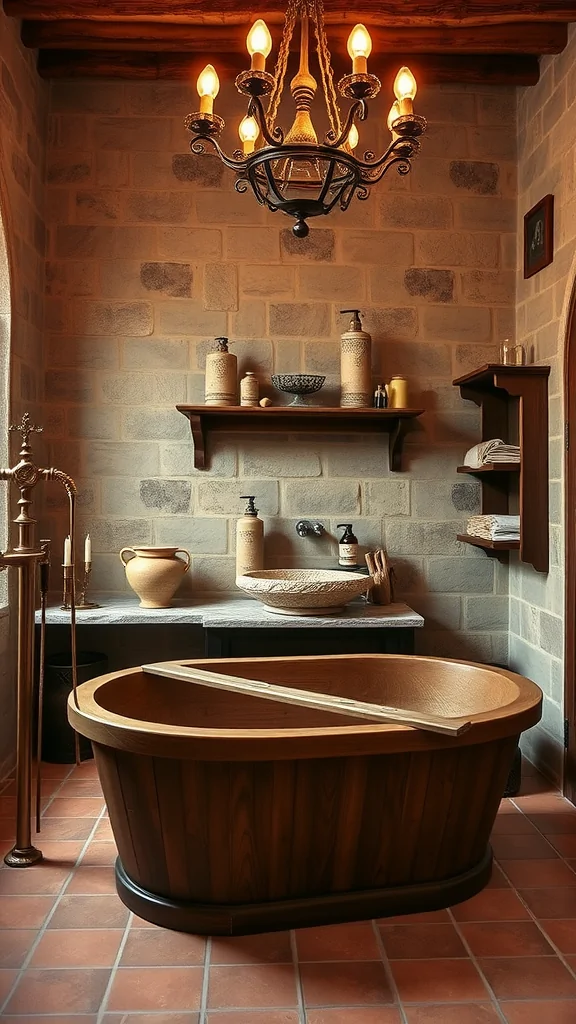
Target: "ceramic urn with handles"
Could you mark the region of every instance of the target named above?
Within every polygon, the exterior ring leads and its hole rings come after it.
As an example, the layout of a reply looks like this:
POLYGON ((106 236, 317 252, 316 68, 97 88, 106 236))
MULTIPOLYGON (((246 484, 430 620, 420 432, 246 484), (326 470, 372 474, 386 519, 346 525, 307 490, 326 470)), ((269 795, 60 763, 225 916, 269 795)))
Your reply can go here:
POLYGON ((119 554, 125 568, 128 583, 140 599, 140 608, 168 608, 175 593, 190 565, 190 555, 186 550, 175 547, 141 546, 137 547, 124 547, 119 554), (185 561, 177 556, 178 551, 185 555, 185 561))

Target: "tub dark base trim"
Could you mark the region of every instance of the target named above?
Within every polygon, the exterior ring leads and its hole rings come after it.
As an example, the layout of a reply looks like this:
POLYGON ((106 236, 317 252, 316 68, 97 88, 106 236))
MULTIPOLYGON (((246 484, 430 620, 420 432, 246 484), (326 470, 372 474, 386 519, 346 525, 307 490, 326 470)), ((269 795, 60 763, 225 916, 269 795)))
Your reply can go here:
POLYGON ((492 868, 492 850, 488 845, 483 857, 473 868, 462 874, 440 881, 399 887, 330 894, 326 896, 248 904, 214 905, 172 900, 143 889, 128 876, 119 858, 116 862, 116 883, 118 895, 124 904, 138 916, 156 925, 173 930, 210 935, 240 935, 301 927, 315 926, 443 909, 470 898, 482 890, 490 879, 492 868))

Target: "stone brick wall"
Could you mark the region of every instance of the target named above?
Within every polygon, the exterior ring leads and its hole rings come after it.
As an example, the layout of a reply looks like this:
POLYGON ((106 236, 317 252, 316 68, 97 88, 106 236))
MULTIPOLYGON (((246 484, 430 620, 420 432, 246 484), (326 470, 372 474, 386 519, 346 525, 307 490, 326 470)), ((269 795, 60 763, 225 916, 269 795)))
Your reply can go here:
POLYGON ((518 267, 522 267, 523 215, 548 192, 555 195, 555 226, 554 261, 549 267, 525 281, 518 271, 517 338, 533 350, 534 361, 552 365, 549 384, 550 448, 550 574, 541 576, 519 562, 510 566, 510 653, 512 666, 535 680, 545 692, 543 722, 524 738, 528 752, 557 776, 561 775, 563 751, 563 614, 564 608, 563 463, 563 365, 568 307, 576 272, 575 248, 576 224, 574 143, 576 139, 576 26, 571 26, 568 46, 562 54, 541 60, 541 80, 535 88, 520 90, 518 108, 519 165, 518 234, 518 267))
MULTIPOLYGON (((179 543, 193 552, 193 569, 185 586, 195 592, 234 590, 234 523, 242 508, 239 494, 254 493, 265 520, 267 565, 335 565, 337 523, 352 521, 362 545, 386 544, 396 563, 399 592, 428 618, 423 650, 500 661, 507 659, 507 574, 481 553, 457 543, 454 537, 477 506, 476 484, 454 473, 466 449, 478 439, 477 409, 460 400, 451 378, 496 356, 498 341, 511 332, 514 320, 516 237, 515 95, 506 89, 422 88, 419 109, 431 122, 412 175, 383 182, 369 199, 314 225, 308 241, 294 239, 287 218, 265 212, 250 195, 235 194, 232 175, 213 157, 191 157, 181 119, 195 103, 191 87, 171 84, 54 82, 51 93, 51 127, 47 171, 51 223, 47 277, 46 385, 52 460, 79 477, 82 506, 81 529, 90 528, 95 552, 94 586, 110 590, 126 588, 118 548, 129 543, 179 543), (194 472, 188 424, 174 409, 176 402, 202 401, 205 356, 215 335, 229 335, 241 370, 255 369, 267 394, 270 372, 304 370, 328 375, 320 400, 338 402, 339 335, 348 322, 337 311, 352 306, 361 308, 373 340, 374 383, 400 372, 409 375, 413 402, 426 408, 406 443, 403 474, 388 472, 385 441, 372 437, 318 434, 293 438, 235 434, 213 443, 210 472, 194 472), (293 529, 297 518, 319 516, 329 532, 322 540, 300 540, 293 529)), ((238 145, 233 133, 242 113, 230 87, 223 86, 216 106, 229 120, 228 150, 238 145)), ((387 133, 379 112, 362 127, 362 147, 381 148, 387 133)), ((56 507, 53 526, 61 540, 64 525, 56 507)))

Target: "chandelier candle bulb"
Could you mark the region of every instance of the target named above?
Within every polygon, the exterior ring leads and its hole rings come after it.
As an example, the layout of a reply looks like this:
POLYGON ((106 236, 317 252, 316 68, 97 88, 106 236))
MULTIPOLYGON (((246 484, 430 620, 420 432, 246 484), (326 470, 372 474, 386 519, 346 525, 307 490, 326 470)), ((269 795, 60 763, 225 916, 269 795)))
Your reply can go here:
POLYGON ((239 124, 239 136, 243 146, 243 151, 245 155, 251 154, 254 150, 256 141, 259 135, 259 127, 254 117, 246 115, 239 124))
POLYGON ((203 70, 198 77, 197 84, 197 89, 200 100, 200 112, 204 114, 212 114, 214 101, 218 94, 220 85, 218 76, 213 65, 208 64, 203 70))
POLYGON ((349 36, 347 45, 348 53, 352 60, 352 74, 367 74, 367 59, 371 52, 372 48, 372 43, 370 35, 364 25, 358 23, 352 30, 349 36))
POLYGON ((353 124, 350 129, 347 140, 348 146, 350 150, 354 150, 357 146, 359 142, 359 133, 357 127, 353 124))
POLYGON ((205 387, 205 404, 211 406, 235 406, 237 402, 237 357, 228 351, 228 338, 216 338, 217 351, 210 353, 206 356, 205 387))
POLYGON ((404 66, 398 72, 393 87, 395 95, 397 99, 399 112, 401 116, 413 113, 413 101, 416 95, 417 89, 417 83, 412 73, 408 67, 404 66))
POLYGON ((359 310, 340 310, 341 314, 348 313, 353 313, 348 330, 341 335, 341 407, 367 407, 372 405, 371 357, 371 336, 363 330, 359 310))
POLYGON ((272 45, 272 39, 266 23, 262 19, 258 19, 252 26, 247 37, 247 46, 248 52, 251 58, 251 70, 265 71, 265 62, 271 51, 272 45))
POLYGON ((396 141, 399 137, 398 133, 395 132, 393 126, 396 121, 401 115, 399 101, 395 100, 390 109, 387 121, 387 125, 392 135, 392 142, 396 141))

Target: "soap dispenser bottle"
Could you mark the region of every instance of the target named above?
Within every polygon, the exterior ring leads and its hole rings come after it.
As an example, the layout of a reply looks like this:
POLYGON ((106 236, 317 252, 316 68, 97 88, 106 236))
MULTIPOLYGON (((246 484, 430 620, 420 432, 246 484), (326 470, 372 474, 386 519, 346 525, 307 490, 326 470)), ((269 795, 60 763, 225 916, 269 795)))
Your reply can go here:
POLYGON ((228 351, 228 339, 224 337, 215 338, 217 351, 209 353, 206 357, 205 384, 205 404, 211 406, 235 406, 237 402, 237 357, 228 351))
POLYGON ((258 516, 258 510, 254 504, 255 496, 240 496, 248 502, 244 514, 237 522, 236 545, 236 575, 241 576, 248 572, 260 570, 264 565, 263 536, 263 522, 258 516))
POLYGON ((353 313, 348 330, 341 334, 341 399, 340 403, 342 407, 370 407, 372 402, 371 363, 371 336, 363 330, 359 310, 355 309, 339 311, 343 314, 348 313, 353 313))
POLYGON ((345 567, 349 568, 358 566, 358 553, 359 547, 357 538, 353 532, 352 528, 352 524, 338 524, 337 529, 344 529, 344 533, 339 542, 339 565, 345 567))

